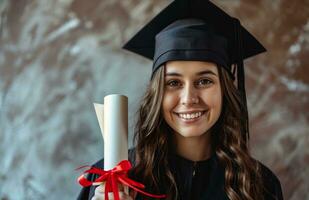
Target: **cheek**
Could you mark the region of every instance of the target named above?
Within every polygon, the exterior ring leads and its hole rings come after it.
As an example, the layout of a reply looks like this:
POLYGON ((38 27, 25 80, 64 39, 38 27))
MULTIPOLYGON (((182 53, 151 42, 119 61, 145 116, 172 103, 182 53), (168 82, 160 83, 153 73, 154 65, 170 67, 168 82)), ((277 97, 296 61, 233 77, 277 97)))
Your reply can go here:
POLYGON ((222 104, 222 98, 220 90, 217 89, 217 90, 210 91, 203 95, 203 99, 206 103, 209 108, 217 110, 221 110, 222 104))
POLYGON ((222 103, 222 98, 221 94, 218 94, 213 97, 214 103, 216 107, 220 107, 221 109, 222 103))
POLYGON ((177 96, 172 94, 166 93, 168 94, 164 94, 162 105, 164 114, 170 113, 175 106, 176 108, 177 102, 177 96))
POLYGON ((215 95, 213 95, 213 99, 211 100, 213 100, 212 105, 214 109, 216 118, 218 118, 220 116, 222 108, 222 97, 221 92, 219 92, 215 95))

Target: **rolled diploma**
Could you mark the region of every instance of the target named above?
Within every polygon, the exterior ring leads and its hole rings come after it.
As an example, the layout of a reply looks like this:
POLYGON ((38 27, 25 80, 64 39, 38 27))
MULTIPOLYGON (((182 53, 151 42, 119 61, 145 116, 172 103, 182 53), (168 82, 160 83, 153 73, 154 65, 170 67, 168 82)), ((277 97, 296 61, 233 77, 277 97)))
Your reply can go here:
POLYGON ((99 125, 103 139, 103 143, 104 141, 104 132, 103 125, 104 121, 103 123, 104 108, 104 104, 93 103, 94 105, 95 110, 96 114, 99 124, 99 125))
POLYGON ((94 104, 95 109, 99 123, 104 142, 104 170, 109 170, 115 167, 120 161, 124 160, 128 160, 128 99, 125 95, 113 94, 104 97, 104 109, 102 104, 94 104))

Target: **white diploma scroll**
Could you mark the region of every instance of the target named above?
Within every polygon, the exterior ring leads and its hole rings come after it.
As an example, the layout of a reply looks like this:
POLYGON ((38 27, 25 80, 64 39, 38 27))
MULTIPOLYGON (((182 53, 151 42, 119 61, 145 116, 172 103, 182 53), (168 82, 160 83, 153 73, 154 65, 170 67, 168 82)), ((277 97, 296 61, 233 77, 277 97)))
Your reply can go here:
POLYGON ((128 160, 128 99, 126 96, 117 94, 112 94, 104 97, 104 105, 95 103, 94 104, 95 109, 104 141, 104 170, 109 170, 115 167, 120 161, 124 160, 128 160))

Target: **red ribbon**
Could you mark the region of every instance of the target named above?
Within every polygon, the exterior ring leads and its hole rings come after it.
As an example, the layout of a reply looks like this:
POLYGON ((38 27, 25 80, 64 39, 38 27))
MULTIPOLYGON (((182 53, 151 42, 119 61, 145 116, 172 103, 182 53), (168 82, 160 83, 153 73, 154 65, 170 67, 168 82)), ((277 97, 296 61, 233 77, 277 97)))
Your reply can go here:
POLYGON ((148 193, 140 189, 144 189, 145 187, 143 184, 129 179, 127 175, 129 170, 132 168, 131 163, 127 160, 122 160, 117 166, 110 170, 106 171, 105 171, 101 169, 89 166, 83 166, 77 169, 77 170, 82 168, 89 167, 91 168, 83 172, 91 174, 90 173, 99 175, 99 177, 94 181, 90 181, 85 178, 84 174, 83 174, 78 178, 78 182, 84 187, 86 187, 90 186, 94 183, 98 183, 105 182, 105 200, 109 200, 108 196, 108 192, 113 192, 115 200, 120 200, 119 198, 118 183, 123 183, 121 184, 126 185, 134 190, 143 194, 150 197, 157 198, 164 198, 167 196, 165 195, 156 195, 148 193))

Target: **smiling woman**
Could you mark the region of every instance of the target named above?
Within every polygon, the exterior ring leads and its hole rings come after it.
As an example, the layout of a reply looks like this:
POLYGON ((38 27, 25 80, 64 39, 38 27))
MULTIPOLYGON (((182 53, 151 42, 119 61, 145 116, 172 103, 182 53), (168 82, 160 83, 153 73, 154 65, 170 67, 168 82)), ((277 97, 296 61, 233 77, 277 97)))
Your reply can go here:
POLYGON ((220 85, 218 70, 215 63, 196 61, 171 61, 166 63, 165 68, 165 89, 162 107, 163 111, 163 116, 168 125, 172 128, 175 133, 174 138, 179 151, 181 151, 184 157, 193 160, 201 160, 209 157, 210 149, 210 138, 209 129, 213 126, 220 116, 222 104, 221 86, 220 85), (199 152, 208 152, 208 155, 198 156, 199 152), (189 152, 185 149, 191 149, 193 152, 189 152), (180 149, 184 147, 184 151, 180 149))
MULTIPOLYGON (((135 131, 135 137, 136 147, 132 150, 130 159, 135 164, 130 173, 131 178, 145 183, 147 190, 153 193, 165 193, 168 200, 245 200, 283 200, 280 183, 276 176, 265 166, 251 156, 247 148, 249 136, 248 116, 244 83, 244 71, 243 60, 265 51, 264 47, 248 32, 241 26, 238 20, 229 16, 210 2, 205 0, 176 0, 151 21, 126 44, 124 48, 154 60, 151 79, 137 112, 137 121, 135 131)), ((104 191, 100 193, 102 186, 82 190, 79 199, 99 199, 104 197, 104 191)), ((140 194, 124 195, 122 199, 145 199, 140 194)), ((99 161, 95 166, 100 167, 103 161, 99 161)), ((87 178, 95 180, 95 176, 87 178)))

